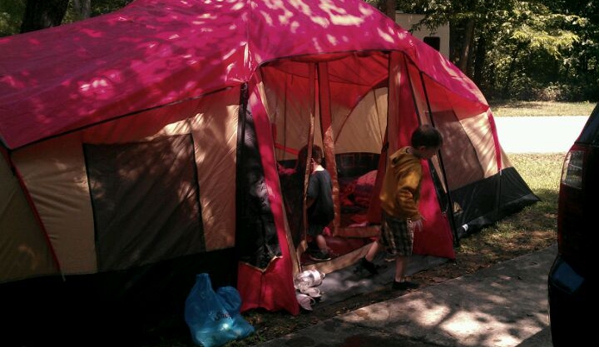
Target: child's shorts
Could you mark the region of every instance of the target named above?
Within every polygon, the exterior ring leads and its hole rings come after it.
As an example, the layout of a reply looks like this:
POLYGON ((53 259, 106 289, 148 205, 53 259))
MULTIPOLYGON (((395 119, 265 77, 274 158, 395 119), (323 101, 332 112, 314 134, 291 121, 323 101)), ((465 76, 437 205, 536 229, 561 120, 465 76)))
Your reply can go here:
POLYGON ((412 229, 408 227, 407 220, 403 219, 399 219, 389 215, 383 211, 382 217, 381 235, 379 238, 379 242, 390 255, 399 256, 411 256, 413 251, 413 247, 414 233, 412 229))

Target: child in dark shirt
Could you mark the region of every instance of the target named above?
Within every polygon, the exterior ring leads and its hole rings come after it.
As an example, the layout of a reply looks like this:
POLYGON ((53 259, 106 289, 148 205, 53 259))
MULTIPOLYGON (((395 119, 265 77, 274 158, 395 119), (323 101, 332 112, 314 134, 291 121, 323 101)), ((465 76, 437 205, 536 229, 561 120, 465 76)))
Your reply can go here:
MULTIPOLYGON (((334 207, 332 191, 332 181, 329 172, 322 166, 323 152, 319 146, 314 145, 312 151, 312 157, 309 163, 311 167, 307 191, 306 203, 308 228, 307 229, 307 234, 312 237, 312 247, 314 250, 309 253, 310 258, 316 261, 322 261, 329 260, 331 255, 325 238, 323 234, 324 229, 329 225, 334 218, 334 207)), ((303 150, 308 150, 305 146, 303 150)))

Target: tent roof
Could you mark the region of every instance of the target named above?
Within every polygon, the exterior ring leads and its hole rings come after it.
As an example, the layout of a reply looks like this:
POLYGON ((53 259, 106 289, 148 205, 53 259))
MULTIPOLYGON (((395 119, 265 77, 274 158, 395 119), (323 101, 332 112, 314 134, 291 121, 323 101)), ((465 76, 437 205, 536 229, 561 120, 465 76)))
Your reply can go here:
POLYGON ((412 36, 379 11, 360 0, 277 1, 242 0, 238 1, 180 0, 138 0, 117 12, 66 25, 0 39, 0 124, 0 139, 7 148, 14 149, 36 141, 129 114, 196 97, 249 81, 253 73, 261 64, 281 58, 340 52, 400 50, 404 52, 423 72, 449 89, 483 106, 488 105, 475 85, 437 52, 412 36))

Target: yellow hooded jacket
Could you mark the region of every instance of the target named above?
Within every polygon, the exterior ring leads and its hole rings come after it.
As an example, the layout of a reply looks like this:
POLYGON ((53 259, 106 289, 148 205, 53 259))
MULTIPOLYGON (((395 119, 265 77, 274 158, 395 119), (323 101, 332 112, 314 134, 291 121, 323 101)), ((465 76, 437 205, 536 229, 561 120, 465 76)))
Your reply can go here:
POLYGON ((409 147, 403 147, 390 156, 380 195, 381 207, 386 213, 399 219, 410 219, 414 221, 419 220, 422 218, 418 210, 418 203, 420 196, 420 190, 422 175, 422 166, 419 158, 408 152, 409 147))

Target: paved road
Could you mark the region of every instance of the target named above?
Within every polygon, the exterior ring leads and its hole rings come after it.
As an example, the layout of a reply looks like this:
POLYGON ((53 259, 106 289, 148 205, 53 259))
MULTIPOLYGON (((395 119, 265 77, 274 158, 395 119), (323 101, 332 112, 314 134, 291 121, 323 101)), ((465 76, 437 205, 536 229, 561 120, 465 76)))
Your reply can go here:
POLYGON ((495 117, 499 140, 503 149, 507 153, 556 153, 561 152, 566 153, 579 134, 588 118, 588 116, 571 116, 551 117, 495 117))

